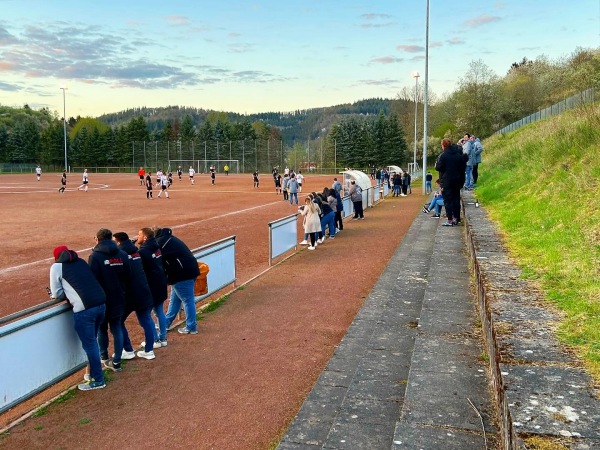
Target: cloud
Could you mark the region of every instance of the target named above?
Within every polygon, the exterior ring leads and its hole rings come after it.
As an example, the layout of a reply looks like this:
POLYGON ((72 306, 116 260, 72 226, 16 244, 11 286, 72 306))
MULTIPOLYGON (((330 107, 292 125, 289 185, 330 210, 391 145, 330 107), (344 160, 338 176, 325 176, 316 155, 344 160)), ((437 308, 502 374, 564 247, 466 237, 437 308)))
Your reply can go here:
POLYGON ((0 81, 0 91, 11 92, 15 92, 20 90, 21 88, 18 86, 13 84, 5 83, 0 81))
POLYGON ((425 51, 425 48, 423 46, 413 45, 400 45, 396 46, 397 51, 398 50, 403 51, 410 53, 414 53, 421 52, 425 51))
POLYGON ((9 33, 7 29, 1 26, 0 27, 0 45, 10 45, 15 43, 19 40, 15 37, 10 33, 9 33))
POLYGON ((229 52, 234 53, 247 53, 253 51, 255 46, 253 44, 243 43, 236 43, 228 46, 229 52))
POLYGON ((463 24, 468 27, 478 27, 486 24, 491 23, 497 22, 502 20, 499 16, 495 16, 482 15, 466 21, 463 24))
POLYGON ((371 59, 370 62, 374 63, 389 64, 395 63, 403 61, 403 60, 404 59, 391 56, 383 56, 385 57, 380 57, 371 59))
POLYGON ((369 79, 365 80, 359 80, 358 85, 364 85, 383 86, 387 86, 392 87, 397 85, 398 81, 399 80, 393 79, 384 79, 376 80, 372 79, 369 79))
POLYGON ((465 42, 462 38, 456 37, 453 38, 448 40, 445 42, 449 45, 460 45, 465 44, 465 42))
POLYGON ((391 18, 393 16, 386 14, 370 13, 366 13, 359 16, 362 18, 366 20, 370 20, 385 19, 391 18))
POLYGON ((388 21, 393 17, 387 14, 369 13, 360 15, 360 18, 366 21, 358 25, 362 28, 379 28, 392 27, 397 25, 398 23, 394 21, 388 21), (380 22, 383 20, 388 20, 384 22, 380 22))
POLYGON ((444 46, 442 45, 444 44, 440 41, 433 41, 435 42, 430 42, 429 46, 431 47, 429 48, 435 48, 444 46))
POLYGON ((399 23, 395 22, 389 22, 385 23, 381 23, 377 24, 373 23, 365 23, 360 25, 361 28, 377 28, 392 27, 397 25, 399 23))
POLYGON ((189 18, 185 16, 174 15, 172 16, 168 16, 165 18, 170 25, 177 26, 188 26, 190 23, 189 18))

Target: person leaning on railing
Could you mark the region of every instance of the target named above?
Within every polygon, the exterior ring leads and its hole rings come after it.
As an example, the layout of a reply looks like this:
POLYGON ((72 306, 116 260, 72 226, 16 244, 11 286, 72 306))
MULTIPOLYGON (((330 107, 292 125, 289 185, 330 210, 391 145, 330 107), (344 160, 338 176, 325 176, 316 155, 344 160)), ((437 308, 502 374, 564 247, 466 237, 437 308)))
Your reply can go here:
POLYGON ((75 251, 69 250, 67 246, 59 246, 54 249, 55 262, 50 269, 50 296, 55 299, 67 299, 73 308, 74 327, 81 341, 82 347, 88 358, 90 378, 89 382, 78 385, 79 390, 85 391, 104 388, 106 386, 103 374, 97 337, 100 326, 104 319, 106 298, 104 291, 86 262, 78 257, 75 251))

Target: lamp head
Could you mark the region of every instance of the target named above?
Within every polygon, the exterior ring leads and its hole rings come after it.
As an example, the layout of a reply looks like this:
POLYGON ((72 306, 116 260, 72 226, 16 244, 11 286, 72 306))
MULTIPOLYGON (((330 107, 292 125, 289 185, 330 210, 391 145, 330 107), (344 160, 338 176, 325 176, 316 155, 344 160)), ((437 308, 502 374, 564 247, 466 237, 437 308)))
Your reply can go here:
POLYGON ((413 71, 412 73, 412 77, 415 78, 417 78, 417 80, 420 76, 419 72, 417 71, 413 71))

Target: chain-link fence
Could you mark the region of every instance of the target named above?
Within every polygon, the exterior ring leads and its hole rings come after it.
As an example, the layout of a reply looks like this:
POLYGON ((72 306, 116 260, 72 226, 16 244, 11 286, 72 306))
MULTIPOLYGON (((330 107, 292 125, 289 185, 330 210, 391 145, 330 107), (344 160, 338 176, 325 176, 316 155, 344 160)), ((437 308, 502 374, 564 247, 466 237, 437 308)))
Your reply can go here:
POLYGON ((497 131, 497 134, 503 134, 517 129, 523 126, 552 116, 560 114, 583 104, 592 103, 595 101, 595 91, 593 87, 567 98, 553 105, 521 119, 497 131))

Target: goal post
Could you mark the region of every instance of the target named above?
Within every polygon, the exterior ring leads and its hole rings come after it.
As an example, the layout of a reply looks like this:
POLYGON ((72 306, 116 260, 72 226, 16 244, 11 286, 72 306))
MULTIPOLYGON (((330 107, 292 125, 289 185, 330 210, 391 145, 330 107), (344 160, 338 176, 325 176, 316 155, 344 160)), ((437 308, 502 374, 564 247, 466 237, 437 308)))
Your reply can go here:
POLYGON ((181 160, 169 159, 169 171, 176 171, 180 165, 184 173, 185 171, 186 173, 191 165, 197 173, 208 173, 211 166, 215 167, 217 173, 225 173, 225 167, 227 167, 229 172, 239 174, 239 160, 207 160, 203 159, 181 160))

